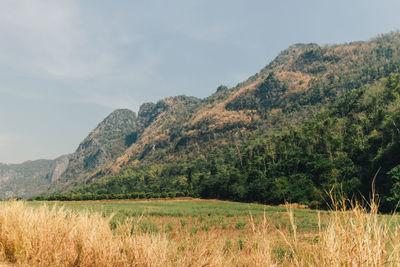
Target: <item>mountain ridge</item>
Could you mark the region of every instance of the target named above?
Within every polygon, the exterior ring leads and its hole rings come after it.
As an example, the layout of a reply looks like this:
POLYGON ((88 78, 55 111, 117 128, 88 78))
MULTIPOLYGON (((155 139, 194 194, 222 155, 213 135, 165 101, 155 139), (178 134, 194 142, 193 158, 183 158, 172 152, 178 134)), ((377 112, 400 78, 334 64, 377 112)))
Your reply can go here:
MULTIPOLYGON (((176 188, 183 189, 178 184, 188 184, 190 172, 185 164, 201 160, 210 153, 220 147, 231 147, 239 156, 245 148, 240 147, 244 142, 266 134, 266 139, 277 133, 289 132, 300 127, 307 121, 314 119, 315 115, 330 107, 354 90, 374 85, 382 79, 400 70, 400 35, 397 31, 371 39, 366 42, 360 41, 339 45, 320 46, 316 44, 295 44, 282 51, 279 55, 256 74, 232 88, 221 86, 210 96, 202 99, 185 96, 180 96, 165 98, 153 103, 146 103, 141 106, 137 115, 131 111, 114 111, 105 120, 113 114, 118 114, 117 122, 108 127, 98 125, 81 143, 69 160, 68 167, 58 180, 49 184, 48 192, 68 192, 77 191, 88 184, 105 182, 121 173, 129 173, 133 178, 140 173, 144 178, 148 176, 155 180, 169 177, 160 166, 169 166, 168 164, 183 164, 186 173, 177 172, 173 182, 176 188), (157 174, 149 175, 149 171, 157 174), (116 134, 112 129, 118 129, 116 134)), ((167 184, 165 188, 158 187, 148 190, 163 191, 168 187, 172 190, 174 186, 167 184)), ((136 185, 138 190, 147 190, 138 181, 136 185)), ((204 178, 210 174, 203 173, 204 178)))
MULTIPOLYGON (((391 33, 374 38, 367 42, 359 41, 342 45, 322 46, 314 44, 295 44, 284 50, 270 63, 259 72, 235 87, 217 91, 209 97, 199 100, 196 112, 187 117, 179 129, 180 143, 184 143, 203 135, 215 134, 229 128, 251 128, 254 121, 260 121, 260 118, 267 116, 271 118, 263 121, 264 127, 269 123, 269 128, 274 128, 278 123, 285 124, 287 128, 293 120, 274 122, 283 114, 295 113, 301 117, 300 122, 325 104, 333 103, 352 89, 373 83, 377 78, 384 77, 399 69, 399 33, 391 33), (381 55, 382 41, 384 50, 395 52, 397 57, 381 55), (359 59, 364 62, 371 58, 375 60, 375 64, 364 64, 358 63, 359 59), (390 69, 381 71, 379 69, 391 62, 393 63, 390 69), (295 98, 300 98, 296 106, 292 106, 295 98), (336 88, 332 88, 333 83, 337 83, 336 88), (391 42, 384 42, 388 37, 391 42), (365 75, 365 71, 371 71, 365 75)), ((142 137, 138 136, 139 144, 129 148, 128 152, 120 157, 113 163, 101 171, 101 175, 116 173, 131 163, 135 166, 146 160, 145 154, 152 154, 157 148, 162 149, 167 139, 171 137, 167 132, 159 132, 150 138, 151 134, 146 134, 142 137)), ((145 104, 144 109, 154 108, 150 125, 156 117, 160 120, 166 114, 165 110, 159 111, 164 107, 162 99, 155 104, 145 104)))

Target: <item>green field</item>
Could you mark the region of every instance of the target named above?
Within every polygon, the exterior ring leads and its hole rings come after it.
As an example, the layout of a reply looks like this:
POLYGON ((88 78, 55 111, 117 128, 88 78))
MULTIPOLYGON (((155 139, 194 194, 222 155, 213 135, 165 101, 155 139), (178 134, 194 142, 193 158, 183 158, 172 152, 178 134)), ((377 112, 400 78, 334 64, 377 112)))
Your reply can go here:
MULTIPOLYGON (((206 228, 204 225, 209 224, 213 226, 238 227, 241 221, 245 226, 252 216, 256 223, 264 220, 264 214, 267 221, 278 227, 286 227, 289 223, 288 208, 284 207, 245 203, 210 200, 205 200, 193 199, 191 200, 154 200, 132 201, 99 201, 77 202, 47 202, 35 201, 27 202, 28 206, 37 207, 40 205, 47 205, 50 207, 61 207, 75 211, 80 212, 84 211, 100 213, 105 217, 113 215, 112 223, 122 222, 129 217, 144 217, 156 221, 177 221, 173 219, 187 219, 197 221, 206 228)), ((292 209, 296 224, 299 230, 312 231, 318 229, 318 211, 307 209, 292 209)), ((320 216, 324 219, 329 212, 322 211, 320 216)))
MULTIPOLYGON (((168 200, 144 200, 136 201, 126 200, 104 201, 67 201, 63 202, 59 201, 32 201, 26 202, 28 206, 36 208, 42 205, 47 205, 51 208, 62 208, 76 212, 100 213, 103 217, 108 217, 112 216, 110 223, 115 226, 117 223, 121 223, 130 218, 140 222, 142 228, 148 228, 167 231, 178 224, 181 229, 182 224, 200 230, 221 229, 225 229, 229 228, 239 230, 246 230, 252 219, 257 224, 265 222, 279 229, 291 229, 290 223, 289 210, 291 210, 297 230, 304 232, 312 233, 318 231, 319 225, 323 227, 329 222, 332 212, 307 209, 291 208, 280 206, 274 206, 251 203, 244 203, 214 200, 192 199, 177 200, 172 199, 168 200)), ((386 220, 393 225, 400 223, 400 216, 380 215, 380 218, 386 220)))

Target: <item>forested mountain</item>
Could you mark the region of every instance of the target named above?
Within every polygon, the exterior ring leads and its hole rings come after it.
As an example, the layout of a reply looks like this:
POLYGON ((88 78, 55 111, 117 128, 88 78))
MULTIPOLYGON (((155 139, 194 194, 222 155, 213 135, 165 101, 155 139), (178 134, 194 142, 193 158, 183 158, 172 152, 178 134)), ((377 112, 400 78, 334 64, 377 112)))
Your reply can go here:
POLYGON ((156 103, 147 103, 141 106, 137 116, 127 111, 114 114, 116 119, 120 117, 126 123, 110 124, 109 131, 101 128, 102 135, 96 137, 96 130, 84 140, 69 161, 68 168, 58 181, 50 184, 49 192, 111 194, 135 192, 163 192, 180 191, 196 196, 268 203, 280 203, 287 201, 306 203, 323 203, 326 191, 339 187, 348 196, 370 193, 372 180, 376 174, 377 192, 383 196, 383 205, 390 207, 399 199, 400 150, 398 146, 400 121, 398 116, 400 58, 400 34, 396 32, 377 37, 367 42, 360 41, 341 45, 319 46, 315 44, 296 44, 283 51, 269 64, 258 73, 232 89, 221 85, 212 96, 204 99, 182 96, 166 98, 156 103))
POLYGON ((376 188, 382 199, 382 208, 391 209, 400 199, 400 112, 400 74, 392 74, 387 78, 366 87, 352 90, 334 104, 321 110, 305 121, 279 131, 266 131, 256 128, 250 136, 247 131, 239 130, 224 142, 216 143, 205 152, 200 153, 185 151, 175 152, 182 153, 182 160, 165 161, 154 164, 145 164, 127 168, 115 175, 97 181, 87 186, 75 190, 76 193, 114 194, 133 192, 160 192, 183 191, 196 196, 245 201, 254 201, 277 204, 285 201, 305 203, 323 204, 327 192, 332 191, 351 197, 370 194, 372 182, 376 175, 376 188))

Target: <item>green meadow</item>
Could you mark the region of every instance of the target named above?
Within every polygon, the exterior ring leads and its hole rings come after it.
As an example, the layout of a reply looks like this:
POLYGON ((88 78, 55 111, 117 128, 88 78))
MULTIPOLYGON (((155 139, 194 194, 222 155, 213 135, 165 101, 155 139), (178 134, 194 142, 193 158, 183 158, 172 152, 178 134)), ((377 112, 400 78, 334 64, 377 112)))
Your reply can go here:
MULTIPOLYGON (((152 200, 130 201, 93 201, 71 202, 35 201, 27 202, 28 206, 37 207, 40 205, 48 205, 50 209, 54 207, 67 209, 79 212, 99 213, 106 217, 112 216, 112 223, 121 222, 131 217, 138 218, 136 217, 152 218, 159 217, 157 221, 163 218, 168 221, 170 219, 175 218, 195 220, 202 222, 211 222, 220 221, 222 226, 224 224, 231 224, 235 227, 239 227, 241 221, 245 224, 253 218, 257 223, 265 220, 278 227, 285 227, 289 224, 288 207, 263 205, 259 204, 233 202, 213 200, 206 200, 192 199, 190 200, 152 200)), ((292 208, 293 213, 296 224, 299 230, 312 231, 318 229, 318 212, 324 222, 329 212, 305 209, 292 208)))

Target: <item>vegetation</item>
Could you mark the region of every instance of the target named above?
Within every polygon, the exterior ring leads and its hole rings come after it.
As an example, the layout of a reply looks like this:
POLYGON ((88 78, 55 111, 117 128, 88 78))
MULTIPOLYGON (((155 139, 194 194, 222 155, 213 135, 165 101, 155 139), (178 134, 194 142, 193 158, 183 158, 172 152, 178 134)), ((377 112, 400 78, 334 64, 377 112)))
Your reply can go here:
POLYGON ((273 204, 292 202, 321 206, 325 203, 326 194, 333 188, 335 193, 343 193, 346 198, 367 196, 371 189, 372 179, 376 178, 376 191, 382 198, 381 208, 387 211, 393 209, 399 201, 400 160, 397 156, 400 152, 400 75, 394 74, 373 85, 353 90, 333 105, 317 113, 314 117, 301 124, 279 132, 266 132, 259 130, 250 136, 237 131, 237 137, 229 142, 215 146, 207 152, 195 158, 189 158, 180 162, 166 163, 151 167, 147 166, 126 169, 118 174, 78 189, 74 193, 108 194, 127 193, 138 190, 160 194, 177 190, 191 196, 273 204))
POLYGON ((40 202, 14 202, 0 202, 0 264, 16 266, 188 266, 377 266, 397 266, 400 261, 399 240, 399 220, 397 216, 377 215, 377 207, 373 204, 366 210, 356 203, 350 211, 342 203, 336 203, 336 210, 329 212, 322 212, 255 205, 209 201, 93 202, 79 203, 67 202, 63 205, 50 203, 50 207, 40 202), (124 215, 115 220, 108 215, 111 210, 117 210, 118 214, 124 215), (151 214, 153 207, 165 214, 151 214), (303 227, 308 222, 312 222, 312 228, 303 227), (144 212, 143 208, 149 208, 149 213, 144 212), (82 211, 85 207, 92 211, 82 211), (125 214, 129 209, 132 215, 125 214), (178 214, 179 210, 183 210, 183 214, 178 214))
MULTIPOLYGON (((143 199, 134 201, 130 200, 97 201, 61 202, 56 202, 52 201, 46 202, 32 201, 25 203, 30 207, 37 208, 45 204, 51 207, 62 207, 75 212, 80 212, 88 210, 92 213, 99 213, 106 217, 113 215, 111 222, 114 224, 122 222, 131 217, 139 218, 144 217, 158 223, 167 223, 172 220, 176 223, 181 223, 182 219, 186 224, 197 222, 198 226, 223 228, 230 227, 236 228, 236 225, 248 225, 249 216, 250 214, 259 221, 265 215, 271 220, 274 225, 288 226, 290 223, 286 215, 289 206, 271 206, 256 204, 251 204, 213 200, 195 199, 186 198, 184 199, 167 199, 159 200, 143 199)), ((296 208, 293 212, 295 218, 298 224, 298 228, 302 230, 313 231, 318 229, 317 219, 318 211, 314 210, 296 208)), ((325 223, 326 217, 330 212, 319 212, 325 223)), ((157 228, 163 228, 162 225, 157 225, 157 228)))
POLYGON ((64 194, 45 196, 38 196, 34 198, 34 200, 41 201, 71 201, 94 200, 102 200, 125 199, 149 199, 166 198, 170 198, 183 197, 186 195, 182 192, 164 192, 162 193, 137 193, 115 194, 76 194, 70 195, 64 194))

